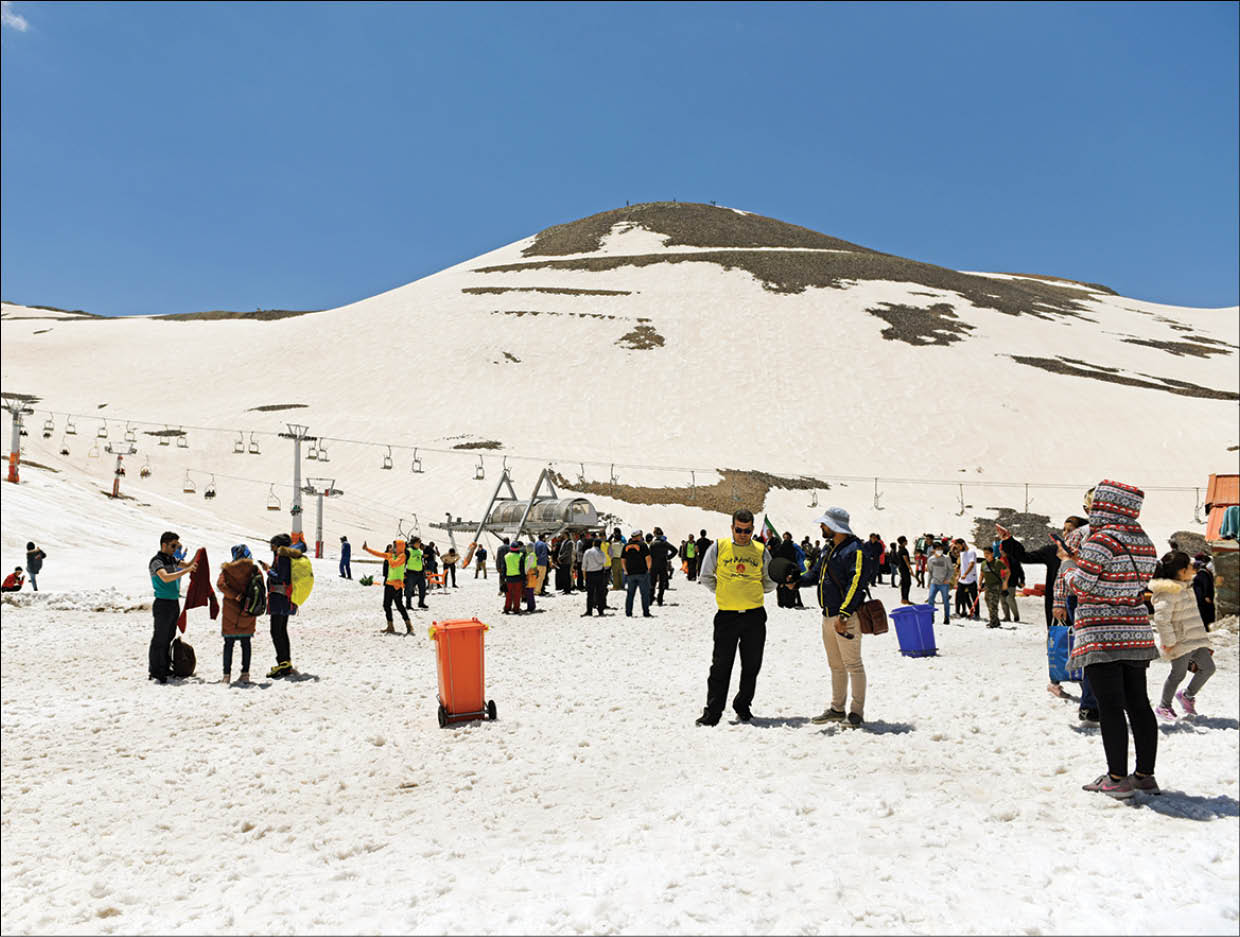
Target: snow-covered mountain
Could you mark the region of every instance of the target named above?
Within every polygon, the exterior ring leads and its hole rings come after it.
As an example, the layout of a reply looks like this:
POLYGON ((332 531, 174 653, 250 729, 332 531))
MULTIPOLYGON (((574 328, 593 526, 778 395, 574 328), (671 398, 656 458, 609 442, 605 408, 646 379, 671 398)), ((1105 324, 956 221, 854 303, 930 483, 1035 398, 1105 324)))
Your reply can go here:
MULTIPOLYGON (((960 272, 903 259, 759 215, 711 205, 655 203, 618 209, 560 225, 391 291, 339 308, 312 313, 103 318, 3 304, 3 392, 31 398, 24 457, 59 472, 58 480, 97 489, 110 486, 111 460, 90 455, 101 424, 115 440, 130 426, 139 442, 124 489, 167 515, 198 509, 247 531, 285 528, 288 516, 264 511, 272 490, 287 509, 291 490, 291 444, 272 436, 293 419, 324 438, 330 462, 306 461, 306 474, 333 477, 346 496, 330 504, 327 541, 343 530, 383 537, 400 521, 479 516, 505 456, 520 490, 529 488, 545 463, 627 523, 687 530, 720 525, 719 512, 739 503, 768 511, 779 526, 807 532, 815 503, 842 503, 865 531, 967 530, 985 509, 1002 506, 1060 516, 1078 509, 1081 489, 1108 475, 1150 488, 1147 519, 1157 534, 1193 525, 1196 492, 1158 490, 1204 486, 1208 472, 1236 470, 1239 310, 1171 307, 1122 297, 1102 286, 1026 274, 960 272), (766 476, 718 475, 718 469, 770 473, 814 489, 770 488, 766 476), (188 449, 156 445, 163 426, 187 428, 188 449), (253 433, 262 454, 234 454, 234 442, 253 433), (217 498, 205 504, 200 496, 214 473, 217 498), (150 461, 152 477, 139 480, 136 467, 150 461), (426 472, 411 472, 415 446, 426 472), (180 491, 188 469, 197 492, 180 491), (67 412, 79 432, 65 436, 67 412), (480 458, 488 478, 474 480, 480 458)), ((5 523, 5 541, 29 536, 5 523)))

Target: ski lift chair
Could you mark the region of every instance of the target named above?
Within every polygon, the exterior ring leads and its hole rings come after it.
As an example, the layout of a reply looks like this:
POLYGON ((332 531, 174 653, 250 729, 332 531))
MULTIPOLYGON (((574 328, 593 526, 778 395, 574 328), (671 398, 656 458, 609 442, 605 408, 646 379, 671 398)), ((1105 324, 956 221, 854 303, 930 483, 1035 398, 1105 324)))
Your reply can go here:
POLYGON ((256 440, 253 432, 251 432, 248 447, 249 454, 261 454, 260 446, 256 440))
POLYGON ((172 432, 170 427, 165 426, 165 429, 158 439, 158 445, 166 447, 171 445, 171 441, 170 437, 172 432))
POLYGON ((43 422, 42 435, 44 439, 49 439, 53 435, 54 429, 54 421, 50 418, 49 418, 43 422))
POLYGON ((245 442, 243 434, 239 434, 238 439, 234 441, 233 450, 234 454, 245 454, 245 442))
POLYGON ((76 427, 71 418, 66 417, 66 426, 64 432, 67 435, 76 435, 77 433, 76 427))
POLYGON ((282 506, 280 500, 274 491, 274 484, 271 484, 269 491, 269 496, 266 507, 270 511, 280 511, 282 506))
POLYGON ((214 480, 214 476, 212 473, 211 479, 203 495, 205 499, 210 500, 216 498, 216 490, 214 480))
POLYGON ((189 449, 187 436, 184 432, 183 429, 179 428, 180 431, 176 438, 176 445, 178 448, 189 449))
POLYGON ((317 445, 318 457, 318 461, 322 462, 326 462, 330 461, 325 447, 322 440, 320 439, 317 445))
POLYGON ((318 460, 317 445, 317 441, 312 441, 306 454, 306 460, 316 461, 318 460))
POLYGON ((106 422, 105 420, 100 426, 97 432, 97 438, 102 439, 108 439, 108 432, 106 422))
POLYGON ((148 478, 152 473, 149 461, 149 456, 147 456, 146 460, 140 470, 140 478, 148 478))
POLYGON ((411 466, 411 472, 417 474, 423 473, 422 461, 418 455, 418 449, 415 448, 411 466))
POLYGON ((97 442, 94 442, 87 453, 87 457, 96 459, 100 457, 100 449, 97 442))
POLYGON ((485 471, 482 457, 479 455, 479 463, 475 467, 474 480, 485 480, 485 471))
POLYGON ((62 436, 61 447, 59 451, 59 455, 68 457, 70 455, 70 451, 67 444, 67 440, 62 436))
POLYGON ((124 433, 124 440, 131 444, 136 444, 136 430, 131 425, 127 423, 125 432, 124 433))
POLYGON ((189 494, 193 494, 197 492, 196 483, 195 484, 187 469, 183 483, 183 492, 189 494))
POLYGON ((387 452, 383 457, 381 468, 384 470, 391 470, 393 467, 393 463, 390 446, 387 447, 387 452))

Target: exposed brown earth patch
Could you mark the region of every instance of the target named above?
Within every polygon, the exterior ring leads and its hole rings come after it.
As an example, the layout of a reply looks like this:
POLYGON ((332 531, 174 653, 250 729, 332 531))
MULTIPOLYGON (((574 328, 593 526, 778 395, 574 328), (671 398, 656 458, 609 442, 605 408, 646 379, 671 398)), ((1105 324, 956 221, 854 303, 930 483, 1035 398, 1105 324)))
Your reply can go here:
POLYGON ((955 292, 976 306, 1015 316, 1029 315, 1046 320, 1067 316, 1091 322, 1082 303, 1085 298, 1080 290, 1034 279, 1006 280, 978 276, 875 252, 827 253, 804 251, 753 251, 737 250, 592 257, 495 265, 478 268, 474 272, 491 273, 551 269, 600 272, 665 263, 714 263, 726 270, 741 269, 751 274, 772 292, 798 294, 810 287, 840 289, 855 281, 884 280, 917 284, 938 291, 955 292))
POLYGON ((302 404, 282 404, 278 405, 265 405, 249 408, 246 412, 275 412, 279 411, 303 408, 308 408, 308 405, 302 404))
POLYGON ((618 318, 628 318, 596 313, 559 312, 553 311, 523 310, 493 310, 491 315, 506 315, 519 317, 544 315, 553 316, 565 316, 569 317, 614 320, 618 318))
POLYGON ((1055 373, 1071 376, 1084 377, 1116 384, 1159 390, 1178 395, 1206 399, 1240 401, 1240 393, 1204 387, 1196 384, 1144 374, 1139 378, 1126 376, 1111 369, 1104 369, 1063 358, 1047 358, 1012 355, 1012 359, 1019 363, 1055 373))
POLYGON ((240 319, 260 321, 271 321, 310 314, 323 310, 260 309, 252 312, 244 312, 220 310, 215 310, 187 313, 165 314, 150 317, 156 320, 167 321, 206 321, 240 319))
POLYGON ((483 440, 456 444, 452 446, 453 449, 462 450, 477 450, 481 449, 490 450, 498 449, 502 448, 502 444, 498 441, 490 440, 483 440))
POLYGON ((1213 343, 1208 344, 1199 342, 1179 341, 1166 341, 1131 337, 1122 339, 1126 343, 1158 349, 1177 357, 1190 356, 1200 358, 1208 358, 1212 355, 1226 355, 1233 354, 1231 350, 1225 347, 1220 348, 1213 343))
POLYGON ((549 287, 467 287, 461 289, 462 293, 474 295, 495 295, 513 292, 529 292, 558 295, 615 296, 623 296, 632 295, 632 291, 622 290, 594 289, 557 288, 549 287))
POLYGON ((18 401, 27 404, 32 404, 38 402, 42 399, 40 396, 29 394, 10 392, 4 392, 0 394, 0 399, 5 399, 18 401))
POLYGON ((521 359, 511 353, 507 351, 502 352, 504 358, 508 361, 514 363, 520 363, 521 359))
POLYGON ((184 430, 176 429, 164 429, 162 430, 148 431, 143 431, 145 435, 153 437, 176 437, 188 435, 184 430))
POLYGON ((616 344, 631 350, 646 350, 664 346, 665 338, 658 333, 653 326, 646 325, 639 325, 616 341, 616 344))
POLYGON ((884 339, 901 341, 914 346, 929 345, 946 345, 963 340, 975 327, 959 320, 950 304, 936 304, 926 309, 904 305, 882 303, 879 308, 871 308, 866 311, 887 322, 888 326, 881 334, 884 339))
POLYGON ((831 486, 826 482, 810 477, 788 478, 755 471, 720 469, 721 481, 709 486, 643 487, 592 481, 571 481, 557 473, 553 473, 556 486, 570 492, 610 496, 626 503, 647 505, 678 504, 727 514, 744 507, 755 512, 763 510, 768 492, 775 488, 790 490, 827 490, 831 486))
POLYGON ((611 210, 545 229, 536 236, 533 244, 523 251, 523 256, 550 256, 593 252, 599 249, 603 238, 610 233, 614 225, 626 222, 666 236, 668 246, 723 247, 782 247, 866 252, 870 249, 799 226, 756 214, 741 214, 730 209, 700 203, 650 202, 611 210))
POLYGON ((986 517, 975 517, 972 532, 971 543, 978 546, 989 545, 997 538, 994 528, 996 521, 1012 532, 1013 536, 1027 549, 1035 550, 1050 543, 1049 531, 1052 527, 1057 531, 1061 528, 1061 523, 1052 524, 1049 516, 1036 513, 1028 513, 1005 507, 989 507, 996 514, 986 517))

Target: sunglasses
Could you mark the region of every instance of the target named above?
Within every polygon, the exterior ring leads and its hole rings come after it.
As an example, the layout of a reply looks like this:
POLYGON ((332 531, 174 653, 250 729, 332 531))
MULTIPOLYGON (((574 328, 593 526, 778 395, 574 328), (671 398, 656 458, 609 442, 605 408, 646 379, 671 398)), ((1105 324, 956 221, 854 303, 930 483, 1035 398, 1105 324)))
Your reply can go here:
POLYGON ((734 532, 740 534, 752 534, 754 529, 752 526, 748 527, 744 527, 734 526, 734 532))

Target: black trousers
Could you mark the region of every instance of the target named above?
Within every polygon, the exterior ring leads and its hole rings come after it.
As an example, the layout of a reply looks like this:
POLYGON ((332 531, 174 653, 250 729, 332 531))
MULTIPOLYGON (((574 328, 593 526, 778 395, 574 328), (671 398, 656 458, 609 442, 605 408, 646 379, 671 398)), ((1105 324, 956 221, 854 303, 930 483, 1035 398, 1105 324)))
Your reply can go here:
POLYGON ((1128 728, 1131 723, 1135 752, 1135 770, 1143 774, 1154 774, 1158 737, 1157 721, 1149 703, 1146 682, 1148 661, 1120 661, 1088 665, 1085 669, 1085 674, 1097 700, 1100 726, 1108 768, 1111 774, 1123 777, 1128 774, 1128 728))
POLYGON ((242 653, 241 668, 243 673, 248 673, 251 661, 251 635, 230 635, 224 637, 223 664, 223 673, 230 674, 233 655, 233 645, 237 642, 241 643, 242 653))
POLYGON ((276 655, 276 663, 291 662, 291 651, 288 630, 288 614, 279 615, 272 613, 270 617, 270 632, 276 655))
POLYGON ((390 626, 393 622, 392 608, 393 604, 408 627, 410 619, 406 613, 400 590, 395 586, 385 583, 384 587, 383 608, 386 620, 390 626))
POLYGON ((733 666, 738 649, 741 662, 741 672, 737 694, 733 700, 734 710, 746 710, 750 708, 755 691, 757 677, 761 667, 765 643, 767 614, 764 607, 741 611, 718 610, 715 616, 712 662, 708 679, 708 691, 706 708, 710 716, 717 718, 721 716, 726 704, 733 666))
POLYGON ((562 561, 557 568, 557 587, 566 594, 570 594, 574 591, 573 584, 573 572, 571 561, 566 563, 562 561))
POLYGON ((149 649, 149 676, 166 678, 169 674, 171 665, 170 648, 175 633, 176 623, 180 613, 179 600, 157 598, 152 603, 153 621, 153 633, 149 649))
POLYGON ((907 572, 901 572, 899 583, 901 592, 901 599, 906 602, 909 601, 910 590, 911 586, 911 575, 907 572))
POLYGON ((587 614, 597 611, 601 615, 606 607, 606 595, 610 572, 606 569, 586 572, 586 585, 587 601, 586 610, 587 614))
POLYGON ((665 592, 670 582, 670 578, 669 571, 665 568, 654 571, 652 577, 654 584, 655 600, 658 605, 662 607, 665 592))
POLYGON ((445 586, 449 584, 449 580, 452 587, 456 587, 456 564, 445 564, 444 569, 444 582, 445 586))
POLYGON ((425 605, 426 583, 425 573, 421 571, 408 572, 404 579, 406 608, 412 608, 412 599, 415 588, 418 592, 418 603, 420 608, 425 605))

